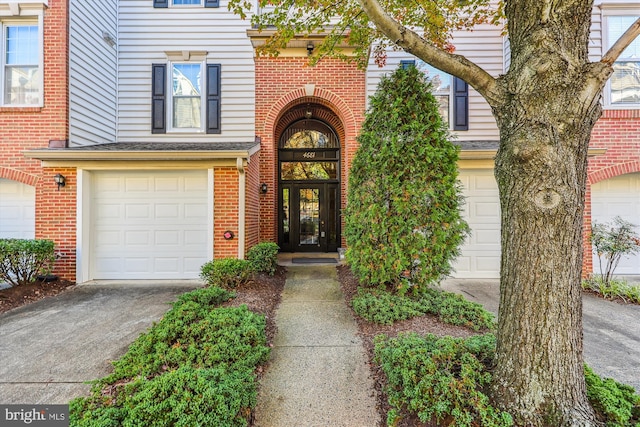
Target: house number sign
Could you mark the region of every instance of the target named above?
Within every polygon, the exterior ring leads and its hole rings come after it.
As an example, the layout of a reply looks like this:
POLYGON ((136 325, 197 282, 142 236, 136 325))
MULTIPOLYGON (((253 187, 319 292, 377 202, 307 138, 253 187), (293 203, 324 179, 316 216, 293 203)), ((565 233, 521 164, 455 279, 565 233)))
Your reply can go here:
POLYGON ((307 152, 303 153, 303 158, 307 159, 311 159, 315 158, 316 154, 315 152, 307 152))

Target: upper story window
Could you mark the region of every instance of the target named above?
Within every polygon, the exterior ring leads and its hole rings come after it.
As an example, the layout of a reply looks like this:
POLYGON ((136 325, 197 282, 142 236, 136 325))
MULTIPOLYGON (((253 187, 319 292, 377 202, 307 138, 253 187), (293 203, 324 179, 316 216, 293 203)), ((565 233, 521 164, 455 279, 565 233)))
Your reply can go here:
POLYGON ((400 62, 402 67, 415 66, 424 73, 432 85, 433 94, 439 104, 439 111, 442 118, 448 125, 450 129, 461 131, 468 130, 468 85, 462 80, 445 73, 421 60, 404 60, 400 62))
MULTIPOLYGON (((640 107, 640 39, 636 39, 624 51, 613 65, 614 72, 611 77, 608 83, 608 89, 605 95, 606 102, 609 106, 619 108, 640 107)), ((605 51, 609 49, 615 42, 639 17, 637 10, 628 14, 621 11, 611 10, 609 14, 605 16, 605 27, 606 47, 605 51)))
POLYGON ((42 95, 42 90, 40 33, 38 24, 34 22, 8 22, 2 22, 2 106, 32 106, 41 105, 42 95))
POLYGON ((170 4, 171 7, 194 6, 203 6, 206 8, 219 8, 219 0, 153 0, 153 8, 168 8, 170 4))
POLYGON ((151 77, 152 85, 152 133, 183 132, 203 132, 214 134, 221 132, 221 87, 220 64, 209 64, 203 61, 194 62, 186 61, 171 61, 166 64, 153 64, 151 77))

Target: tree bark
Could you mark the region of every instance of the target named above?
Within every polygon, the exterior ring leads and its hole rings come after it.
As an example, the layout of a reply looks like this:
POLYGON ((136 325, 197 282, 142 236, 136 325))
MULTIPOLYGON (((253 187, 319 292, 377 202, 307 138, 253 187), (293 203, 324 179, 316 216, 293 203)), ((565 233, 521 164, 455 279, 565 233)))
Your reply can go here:
POLYGON ((508 102, 494 107, 501 137, 495 172, 499 188, 502 213, 502 231, 501 292, 492 398, 498 406, 514 415, 518 426, 584 426, 597 425, 594 414, 587 400, 583 366, 583 355, 581 281, 583 248, 582 227, 587 171, 587 152, 591 130, 600 114, 599 92, 593 92, 587 53, 591 6, 582 1, 537 1, 507 2, 512 56, 510 71, 498 81, 508 95, 508 102))

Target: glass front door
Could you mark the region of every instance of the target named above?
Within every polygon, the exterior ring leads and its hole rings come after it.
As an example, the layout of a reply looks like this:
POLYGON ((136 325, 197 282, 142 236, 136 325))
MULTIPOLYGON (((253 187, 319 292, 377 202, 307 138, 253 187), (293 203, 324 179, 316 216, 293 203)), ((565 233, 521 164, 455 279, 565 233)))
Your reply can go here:
POLYGON ((296 252, 325 252, 336 251, 338 247, 339 229, 339 200, 338 196, 339 186, 335 184, 286 184, 281 189, 280 244, 282 250, 296 252))

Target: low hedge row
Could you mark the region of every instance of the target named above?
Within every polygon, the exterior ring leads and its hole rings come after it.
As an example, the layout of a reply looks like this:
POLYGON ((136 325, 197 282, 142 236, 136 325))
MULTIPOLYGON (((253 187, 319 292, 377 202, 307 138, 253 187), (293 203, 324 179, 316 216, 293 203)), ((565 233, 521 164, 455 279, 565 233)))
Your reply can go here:
POLYGON ((182 295, 163 318, 135 341, 124 356, 114 363, 114 373, 94 382, 90 396, 76 399, 70 403, 70 425, 83 427, 138 426, 246 426, 252 409, 256 404, 257 388, 254 372, 257 366, 266 362, 271 352, 266 343, 264 316, 253 313, 244 306, 230 308, 218 307, 222 303, 234 297, 233 293, 218 287, 208 287, 182 295))

